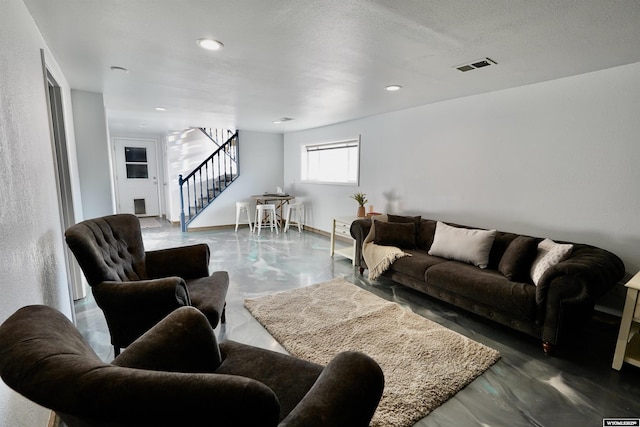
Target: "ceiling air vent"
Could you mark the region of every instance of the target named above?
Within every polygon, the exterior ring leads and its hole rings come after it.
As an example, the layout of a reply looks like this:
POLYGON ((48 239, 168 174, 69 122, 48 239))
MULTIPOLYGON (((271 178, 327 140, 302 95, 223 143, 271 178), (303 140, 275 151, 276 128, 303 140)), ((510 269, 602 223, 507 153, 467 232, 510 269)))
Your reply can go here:
POLYGON ((293 118, 287 117, 283 117, 279 119, 273 121, 274 124, 279 124, 285 122, 291 121, 295 119, 293 118))
POLYGON ((498 63, 489 58, 485 58, 483 59, 474 61, 470 63, 465 64, 453 67, 460 71, 465 72, 497 64, 498 63))

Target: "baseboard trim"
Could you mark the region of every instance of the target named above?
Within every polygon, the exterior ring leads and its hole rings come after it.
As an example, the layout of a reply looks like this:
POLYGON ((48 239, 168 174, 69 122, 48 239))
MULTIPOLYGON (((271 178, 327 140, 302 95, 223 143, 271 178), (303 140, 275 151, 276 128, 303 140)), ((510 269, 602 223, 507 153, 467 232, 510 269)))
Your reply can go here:
MULTIPOLYGON (((209 226, 203 227, 191 227, 187 229, 187 232, 206 231, 212 231, 233 228, 235 228, 235 224, 230 224, 228 225, 209 226)), ((314 228, 307 225, 304 225, 302 230, 327 237, 331 237, 331 233, 326 231, 314 228)), ((335 238, 338 242, 339 241, 346 243, 352 243, 354 239, 340 235, 336 235, 335 238)), ((249 224, 239 224, 240 227, 247 227, 249 224)))
MULTIPOLYGON (((235 224, 231 225, 222 225, 216 226, 196 227, 189 227, 187 228, 187 232, 196 231, 211 231, 230 228, 235 228, 235 224)), ((239 224, 242 226, 248 226, 248 224, 239 224)))

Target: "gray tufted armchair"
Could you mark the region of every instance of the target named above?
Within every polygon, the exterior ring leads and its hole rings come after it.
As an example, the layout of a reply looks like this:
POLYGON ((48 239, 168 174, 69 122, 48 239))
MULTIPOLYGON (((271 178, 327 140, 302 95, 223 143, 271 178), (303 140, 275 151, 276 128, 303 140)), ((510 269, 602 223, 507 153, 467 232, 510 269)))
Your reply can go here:
POLYGON ((103 310, 111 336, 111 341, 116 355, 173 310, 182 306, 194 306, 204 314, 214 329, 220 322, 225 323, 225 302, 229 281, 227 272, 219 271, 209 275, 210 250, 206 244, 202 244, 145 252, 139 221, 135 215, 119 214, 86 220, 71 227, 65 231, 66 242, 74 254, 91 288, 97 304, 103 310))

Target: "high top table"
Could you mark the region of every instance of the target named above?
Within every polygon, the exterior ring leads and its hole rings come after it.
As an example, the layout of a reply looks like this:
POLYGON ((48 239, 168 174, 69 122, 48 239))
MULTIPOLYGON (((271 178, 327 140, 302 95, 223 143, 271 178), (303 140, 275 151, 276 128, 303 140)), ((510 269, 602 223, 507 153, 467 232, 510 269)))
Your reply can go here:
MULTIPOLYGON (((288 204, 290 200, 294 199, 296 197, 286 194, 271 194, 267 193, 262 195, 252 195, 251 198, 255 200, 256 204, 267 204, 272 203, 275 205, 276 215, 276 220, 281 230, 284 218, 283 214, 283 210, 284 206, 288 204)), ((261 221, 263 219, 258 219, 261 221)))

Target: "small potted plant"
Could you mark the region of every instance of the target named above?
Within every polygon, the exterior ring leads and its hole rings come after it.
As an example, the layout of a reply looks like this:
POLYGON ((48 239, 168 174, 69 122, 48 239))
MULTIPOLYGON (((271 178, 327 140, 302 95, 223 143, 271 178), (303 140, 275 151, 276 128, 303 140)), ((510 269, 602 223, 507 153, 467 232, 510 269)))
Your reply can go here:
POLYGON ((368 201, 366 197, 366 194, 359 192, 351 196, 350 197, 354 199, 359 205, 357 212, 357 216, 360 217, 365 217, 365 205, 368 201))

